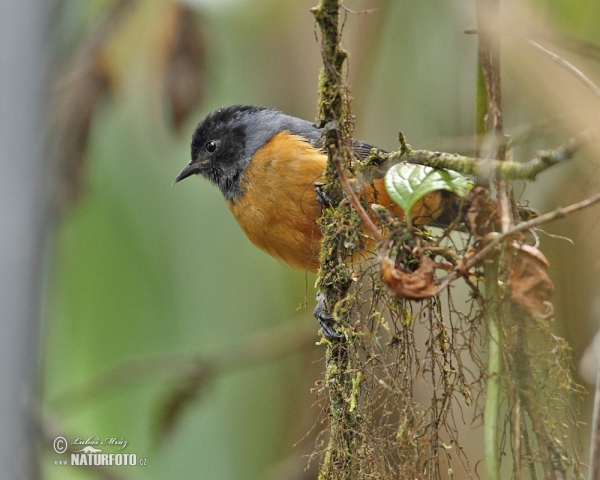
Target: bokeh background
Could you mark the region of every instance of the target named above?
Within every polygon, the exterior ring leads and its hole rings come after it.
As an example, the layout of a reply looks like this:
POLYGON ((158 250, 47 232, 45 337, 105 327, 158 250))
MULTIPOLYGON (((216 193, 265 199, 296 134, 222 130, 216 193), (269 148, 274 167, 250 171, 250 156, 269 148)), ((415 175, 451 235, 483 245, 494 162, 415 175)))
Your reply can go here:
MULTIPOLYGON (((233 480, 315 478, 316 463, 307 460, 322 426, 316 421, 321 407, 311 389, 322 378, 324 347, 316 345, 318 328, 312 316, 315 276, 286 268, 251 245, 235 222, 216 187, 194 178, 171 187, 172 180, 188 161, 191 132, 203 115, 223 105, 246 103, 269 106, 308 120, 315 120, 320 56, 311 9, 317 0, 202 0, 174 1, 65 0, 56 4, 51 20, 48 147, 55 159, 49 164, 47 208, 53 227, 45 239, 46 253, 38 274, 43 280, 38 362, 43 415, 38 457, 42 478, 57 480, 106 478, 119 479, 214 479, 233 480), (55 435, 81 439, 114 437, 129 442, 125 451, 147 459, 147 466, 96 471, 55 465, 51 442, 55 435)), ((354 98, 355 136, 385 149, 396 149, 399 130, 414 147, 472 153, 476 72, 476 36, 463 33, 475 26, 473 1, 348 0, 343 41, 350 54, 348 79, 354 98)), ((518 36, 525 34, 546 43, 593 78, 600 79, 600 4, 581 0, 539 0, 530 4, 502 2, 507 34, 504 45, 503 98, 506 132, 516 137, 515 159, 529 160, 537 149, 554 147, 574 133, 597 122, 600 100, 544 55, 526 46, 518 36)), ((549 233, 571 238, 575 243, 542 234, 542 249, 547 253, 555 286, 555 331, 571 343, 577 366, 598 326, 599 212, 596 208, 547 227, 549 233)), ((540 181, 520 188, 532 207, 542 211, 577 201, 598 191, 598 148, 592 145, 582 156, 543 175, 540 181)), ((462 437, 473 446, 473 465, 480 459, 480 431, 467 426, 462 437)), ((589 398, 582 402, 581 421, 589 421, 589 398)), ((583 456, 588 436, 582 428, 583 456)))

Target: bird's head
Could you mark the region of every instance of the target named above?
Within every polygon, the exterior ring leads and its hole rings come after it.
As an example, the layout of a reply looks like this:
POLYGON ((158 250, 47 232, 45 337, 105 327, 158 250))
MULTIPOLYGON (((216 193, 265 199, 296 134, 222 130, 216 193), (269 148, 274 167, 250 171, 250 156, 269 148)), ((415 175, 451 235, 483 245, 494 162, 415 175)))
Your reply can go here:
POLYGON ((208 115, 199 123, 192 137, 191 150, 191 160, 175 179, 174 183, 193 175, 201 175, 218 186, 226 200, 233 201, 242 194, 241 189, 242 176, 256 151, 262 147, 276 134, 281 131, 287 131, 301 136, 312 143, 320 140, 320 132, 314 124, 282 113, 276 110, 249 105, 234 105, 216 110, 208 115))

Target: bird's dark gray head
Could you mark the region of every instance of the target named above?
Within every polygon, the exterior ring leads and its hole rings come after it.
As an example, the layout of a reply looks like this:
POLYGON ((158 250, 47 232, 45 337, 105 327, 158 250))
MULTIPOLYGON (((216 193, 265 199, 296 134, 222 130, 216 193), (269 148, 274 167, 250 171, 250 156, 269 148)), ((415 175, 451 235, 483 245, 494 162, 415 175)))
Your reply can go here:
POLYGON ((176 178, 175 183, 197 173, 217 185, 227 200, 233 201, 242 194, 240 187, 243 175, 255 152, 263 146, 276 134, 284 130, 303 137, 309 142, 316 146, 320 139, 320 130, 310 122, 286 115, 276 110, 248 105, 236 105, 222 108, 211 113, 200 122, 193 135, 191 146, 191 160, 176 178))

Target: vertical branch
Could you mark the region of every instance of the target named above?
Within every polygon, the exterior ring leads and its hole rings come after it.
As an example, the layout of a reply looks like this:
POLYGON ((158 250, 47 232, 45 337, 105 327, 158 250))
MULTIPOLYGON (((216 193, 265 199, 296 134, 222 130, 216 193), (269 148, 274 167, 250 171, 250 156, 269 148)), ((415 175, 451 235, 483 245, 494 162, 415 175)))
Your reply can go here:
POLYGON ((486 388, 484 423, 484 441, 485 463, 488 480, 500 480, 499 467, 499 434, 498 429, 500 402, 502 365, 501 324, 498 289, 498 257, 486 260, 484 267, 484 271, 486 286, 486 296, 488 335, 488 374, 486 388))
MULTIPOLYGON (((501 104, 500 59, 500 42, 498 33, 499 15, 499 0, 478 0, 476 4, 477 25, 479 34, 478 57, 477 128, 478 140, 486 133, 485 149, 478 143, 478 155, 491 160, 506 160, 506 142, 504 137, 501 104)), ((488 480, 500 480, 499 437, 499 413, 502 365, 501 324, 502 319, 499 307, 498 277, 499 261, 498 255, 485 261, 484 270, 486 293, 488 337, 488 369, 484 421, 484 447, 487 476, 488 480)), ((498 199, 502 229, 509 229, 510 223, 506 184, 502 181, 497 183, 498 199)), ((476 180, 479 185, 490 188, 492 169, 484 167, 476 180)))
MULTIPOLYGON (((477 70, 476 93, 475 131, 476 137, 475 154, 475 158, 483 158, 483 144, 488 131, 487 124, 488 98, 481 60, 481 54, 478 54, 477 70)), ((481 182, 478 178, 478 184, 481 185, 481 182)), ((481 45, 479 45, 479 49, 481 49, 481 45)))
MULTIPOLYGON (((478 55, 478 89, 485 85, 485 97, 487 97, 487 106, 483 101, 484 95, 483 91, 478 91, 477 98, 477 115, 476 120, 480 135, 485 134, 489 135, 486 142, 488 148, 477 153, 490 160, 505 161, 507 154, 507 140, 504 134, 501 100, 501 86, 499 16, 500 0, 478 0, 476 6, 476 12, 479 36, 478 55)), ((498 188, 498 202, 502 229, 503 233, 512 226, 512 210, 509 206, 508 195, 508 189, 504 180, 499 180, 495 183, 498 188)), ((478 176, 478 184, 489 187, 491 169, 483 169, 483 174, 478 176)))
MULTIPOLYGON (((340 46, 339 11, 342 0, 321 0, 318 6, 311 9, 321 30, 321 51, 323 63, 319 84, 319 117, 323 126, 324 147, 329 155, 325 173, 325 193, 337 203, 343 198, 343 188, 339 178, 342 171, 350 164, 353 123, 350 108, 350 96, 344 80, 344 66, 348 53, 340 46)), ((328 235, 330 229, 333 233, 342 213, 327 208, 320 220, 323 239, 320 262, 319 285, 327 299, 329 309, 345 296, 350 284, 348 272, 334 272, 334 265, 340 266, 346 263, 348 253, 340 242, 337 242, 334 234, 328 235)))
POLYGON ((493 128, 493 132, 498 138, 503 136, 503 125, 501 107, 500 58, 500 43, 498 31, 499 17, 499 0, 477 0, 476 7, 476 14, 479 37, 478 52, 478 63, 483 77, 488 99, 487 111, 488 117, 488 121, 493 128))
POLYGON ((598 480, 600 477, 600 364, 599 362, 597 374, 594 397, 594 408, 591 428, 592 426, 592 432, 590 448, 590 458, 589 465, 588 480, 598 480))
MULTIPOLYGON (((319 116, 324 127, 324 146, 328 153, 328 160, 325 175, 325 193, 337 203, 343 198, 343 188, 340 178, 344 178, 344 172, 350 164, 353 122, 350 110, 350 96, 344 80, 344 69, 347 53, 340 45, 339 9, 343 0, 322 0, 312 11, 321 32, 321 49, 323 64, 319 85, 319 116)), ((360 391, 360 373, 356 366, 355 350, 350 335, 346 335, 346 342, 327 343, 325 383, 329 399, 330 429, 330 438, 318 479, 349 478, 359 467, 360 457, 357 453, 359 422, 359 415, 357 411, 357 401, 360 391)), ((346 297, 351 284, 351 271, 347 264, 351 253, 339 238, 340 226, 352 212, 343 202, 339 207, 325 209, 320 221, 323 236, 318 284, 325 297, 328 311, 332 312, 342 329, 349 312, 347 307, 336 308, 346 297)))

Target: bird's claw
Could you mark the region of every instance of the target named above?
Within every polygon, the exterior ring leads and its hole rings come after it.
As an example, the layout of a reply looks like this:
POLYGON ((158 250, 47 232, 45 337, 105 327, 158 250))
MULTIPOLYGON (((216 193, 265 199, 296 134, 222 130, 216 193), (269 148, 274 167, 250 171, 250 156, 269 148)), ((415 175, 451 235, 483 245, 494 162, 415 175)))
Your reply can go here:
POLYGON ((330 207, 334 205, 334 201, 323 191, 324 183, 322 182, 314 182, 313 186, 314 184, 316 194, 316 198, 319 203, 325 207, 330 207))
POLYGON ((325 300, 325 296, 322 292, 318 292, 317 297, 317 305, 314 310, 313 314, 320 324, 321 330, 326 339, 332 342, 336 342, 340 341, 344 338, 343 335, 333 329, 334 317, 327 312, 325 300))

